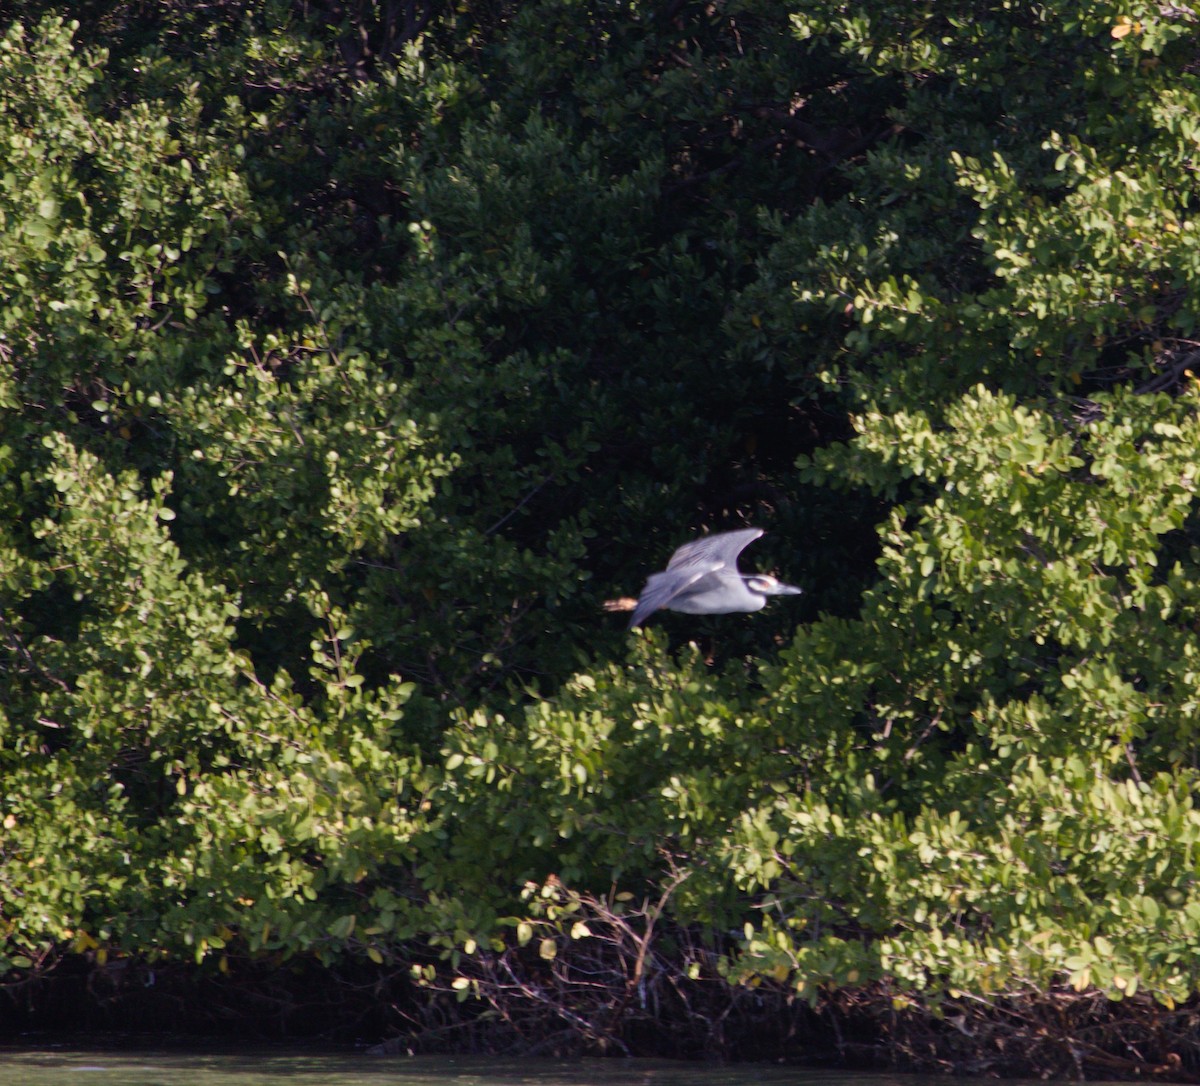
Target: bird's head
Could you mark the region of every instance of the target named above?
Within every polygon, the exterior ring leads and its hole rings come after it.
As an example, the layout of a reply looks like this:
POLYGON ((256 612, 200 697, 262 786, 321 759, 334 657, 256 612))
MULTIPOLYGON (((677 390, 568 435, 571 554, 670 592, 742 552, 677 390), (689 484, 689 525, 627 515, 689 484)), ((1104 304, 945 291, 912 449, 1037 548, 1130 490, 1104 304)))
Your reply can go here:
POLYGON ((763 574, 756 574, 745 577, 745 584, 752 591, 766 596, 773 595, 788 595, 801 594, 802 589, 781 582, 769 575, 763 574))

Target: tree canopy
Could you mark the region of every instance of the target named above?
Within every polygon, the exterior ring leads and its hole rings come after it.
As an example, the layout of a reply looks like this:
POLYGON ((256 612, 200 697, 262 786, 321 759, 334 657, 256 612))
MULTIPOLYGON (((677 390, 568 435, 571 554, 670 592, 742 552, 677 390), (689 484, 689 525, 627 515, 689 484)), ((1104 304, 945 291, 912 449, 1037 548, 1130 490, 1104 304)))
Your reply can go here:
POLYGON ((805 998, 878 983, 914 1002, 1068 989, 1176 1006, 1200 988, 1200 811, 1196 810, 1200 592, 1197 148, 1200 144, 1198 17, 1186 6, 1143 3, 655 2, 163 3, 95 0, 66 7, 8 3, 0 43, 0 607, 0 974, 35 976, 66 956, 188 963, 224 971, 255 960, 366 961, 477 996, 496 954, 552 962, 625 917, 711 934, 674 952, 680 976, 787 991, 805 998), (670 616, 634 635, 600 610, 699 533, 749 524, 768 529, 743 560, 804 586, 806 595, 747 618, 670 616))

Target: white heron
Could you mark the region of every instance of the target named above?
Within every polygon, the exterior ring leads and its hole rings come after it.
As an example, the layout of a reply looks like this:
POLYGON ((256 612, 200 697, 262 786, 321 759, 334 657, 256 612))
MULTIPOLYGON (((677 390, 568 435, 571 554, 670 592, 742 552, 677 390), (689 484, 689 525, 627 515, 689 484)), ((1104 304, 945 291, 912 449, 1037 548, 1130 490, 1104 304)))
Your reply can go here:
POLYGON ((758 611, 764 607, 769 596, 801 594, 801 589, 781 582, 767 574, 742 574, 737 567, 738 556, 747 545, 764 534, 762 529, 749 528, 702 537, 676 549, 665 571, 650 575, 638 600, 633 605, 630 628, 640 625, 656 610, 665 609, 690 614, 718 614, 758 611))

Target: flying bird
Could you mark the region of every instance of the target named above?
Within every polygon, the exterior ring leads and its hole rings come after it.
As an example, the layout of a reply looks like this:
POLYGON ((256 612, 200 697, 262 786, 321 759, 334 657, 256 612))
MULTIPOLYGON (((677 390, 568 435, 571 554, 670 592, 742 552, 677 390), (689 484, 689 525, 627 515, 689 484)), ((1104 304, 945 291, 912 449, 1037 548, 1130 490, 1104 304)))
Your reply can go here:
MULTIPOLYGON (((765 606, 768 596, 801 594, 802 589, 780 582, 767 574, 743 574, 737 568, 737 557, 747 545, 764 534, 761 529, 750 528, 703 537, 683 545, 676 550, 664 571, 650 575, 639 598, 634 605, 629 628, 640 625, 655 611, 665 609, 690 614, 717 614, 758 611, 765 606)), ((627 609, 618 600, 609 609, 627 609)))

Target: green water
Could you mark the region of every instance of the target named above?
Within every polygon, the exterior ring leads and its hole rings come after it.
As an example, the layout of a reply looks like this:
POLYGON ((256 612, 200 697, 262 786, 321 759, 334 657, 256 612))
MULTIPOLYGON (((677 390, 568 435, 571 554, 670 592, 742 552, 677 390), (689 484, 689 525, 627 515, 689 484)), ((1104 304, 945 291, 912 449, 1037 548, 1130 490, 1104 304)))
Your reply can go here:
POLYGON ((971 1086, 971 1080, 825 1072, 747 1064, 727 1066, 635 1060, 586 1060, 574 1062, 435 1057, 381 1057, 365 1055, 285 1055, 277 1053, 189 1054, 172 1051, 116 1052, 93 1050, 43 1048, 20 1051, 0 1049, 0 1086, 523 1086, 822 1086, 927 1086, 934 1081, 944 1086, 971 1086))

